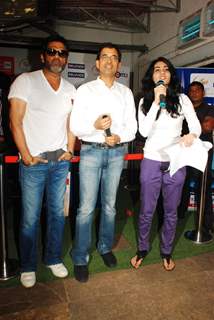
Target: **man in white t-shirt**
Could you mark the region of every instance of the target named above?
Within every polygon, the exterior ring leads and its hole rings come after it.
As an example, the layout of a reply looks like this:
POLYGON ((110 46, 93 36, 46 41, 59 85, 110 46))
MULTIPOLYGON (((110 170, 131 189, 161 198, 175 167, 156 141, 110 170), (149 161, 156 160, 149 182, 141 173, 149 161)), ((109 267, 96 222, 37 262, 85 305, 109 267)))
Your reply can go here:
POLYGON ((76 90, 73 85, 60 76, 66 65, 68 56, 68 47, 64 38, 55 35, 47 38, 44 43, 41 59, 44 66, 43 69, 20 75, 13 83, 9 93, 11 130, 21 157, 20 166, 20 181, 22 196, 22 211, 20 229, 21 284, 25 287, 32 287, 36 282, 37 254, 37 235, 44 190, 46 191, 47 225, 44 255, 43 259, 46 266, 50 268, 54 275, 61 278, 66 277, 68 272, 61 259, 61 252, 64 229, 64 196, 67 176, 75 142, 75 137, 68 127, 73 102, 76 90))

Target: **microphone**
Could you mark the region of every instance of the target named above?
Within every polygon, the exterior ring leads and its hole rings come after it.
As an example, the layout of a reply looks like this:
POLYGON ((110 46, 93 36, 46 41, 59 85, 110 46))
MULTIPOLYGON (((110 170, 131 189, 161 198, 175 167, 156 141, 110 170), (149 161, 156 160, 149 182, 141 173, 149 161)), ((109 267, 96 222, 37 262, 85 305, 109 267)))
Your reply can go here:
MULTIPOLYGON (((166 96, 164 94, 160 94, 159 98, 160 100, 160 104, 159 102, 160 108, 166 108, 166 96)), ((163 80, 159 80, 155 85, 156 87, 160 85, 164 85, 164 81, 163 80)))
MULTIPOLYGON (((110 137, 111 135, 111 131, 109 127, 108 129, 106 129, 104 130, 107 137, 110 137)), ((103 115, 102 119, 103 118, 106 118, 107 116, 108 115, 103 115)))

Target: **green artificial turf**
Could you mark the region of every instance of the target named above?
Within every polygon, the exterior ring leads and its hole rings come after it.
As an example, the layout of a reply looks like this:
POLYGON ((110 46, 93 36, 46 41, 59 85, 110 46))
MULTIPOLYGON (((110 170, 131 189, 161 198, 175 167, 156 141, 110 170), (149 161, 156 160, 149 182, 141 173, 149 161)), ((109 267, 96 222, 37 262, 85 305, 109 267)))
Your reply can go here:
MULTIPOLYGON (((118 204, 116 223, 116 228, 115 232, 118 237, 122 236, 124 238, 127 245, 121 249, 114 251, 118 260, 118 266, 111 271, 115 270, 131 268, 130 263, 130 258, 136 253, 137 243, 137 217, 139 209, 139 204, 137 190, 134 195, 124 188, 124 182, 120 187, 117 204, 118 204), (127 210, 133 215, 127 216, 127 210)), ((214 241, 209 244, 197 244, 185 238, 184 235, 185 231, 195 229, 194 220, 195 212, 187 212, 184 219, 178 221, 177 230, 174 249, 173 256, 175 260, 193 256, 212 251, 214 251, 214 241)), ((144 261, 144 264, 149 264, 161 262, 159 251, 159 236, 157 230, 157 216, 155 213, 151 233, 151 250, 144 261)), ((69 276, 73 278, 73 267, 69 252, 71 251, 72 245, 71 218, 66 218, 65 232, 63 250, 64 263, 69 270, 69 276)), ((93 242, 89 267, 90 274, 109 271, 109 270, 104 264, 96 249, 95 243, 96 243, 95 229, 93 226, 93 242)), ((50 269, 47 269, 41 262, 41 245, 39 245, 40 261, 38 265, 37 280, 42 282, 51 281, 56 279, 51 273, 50 269)), ((15 286, 19 285, 19 279, 18 277, 5 281, 0 281, 0 287, 15 286)))
MULTIPOLYGON (((183 236, 185 231, 194 229, 194 213, 188 213, 186 215, 186 219, 182 220, 178 225, 173 256, 175 260, 201 254, 207 252, 214 251, 214 242, 207 244, 196 244, 183 236)), ((131 268, 130 263, 130 258, 136 253, 136 214, 130 217, 126 217, 124 212, 124 219, 118 219, 117 222, 116 231, 122 231, 122 233, 116 235, 125 237, 127 243, 127 247, 120 250, 115 251, 118 261, 118 266, 112 270, 115 270, 131 268)), ((155 216, 151 233, 151 250, 144 261, 144 265, 161 262, 159 251, 159 238, 157 230, 157 219, 155 216)), ((64 247, 63 248, 64 263, 69 270, 69 276, 73 278, 73 268, 71 259, 69 254, 72 244, 69 219, 67 219, 65 231, 64 247)), ((90 274, 109 271, 108 267, 105 267, 101 258, 96 250, 95 244, 95 240, 94 238, 89 267, 90 274)), ((56 279, 46 267, 40 262, 38 266, 37 280, 42 282, 51 281, 56 279)), ((19 285, 18 277, 9 280, 0 282, 0 286, 15 286, 19 285)), ((95 239, 95 231, 94 234, 95 239)))

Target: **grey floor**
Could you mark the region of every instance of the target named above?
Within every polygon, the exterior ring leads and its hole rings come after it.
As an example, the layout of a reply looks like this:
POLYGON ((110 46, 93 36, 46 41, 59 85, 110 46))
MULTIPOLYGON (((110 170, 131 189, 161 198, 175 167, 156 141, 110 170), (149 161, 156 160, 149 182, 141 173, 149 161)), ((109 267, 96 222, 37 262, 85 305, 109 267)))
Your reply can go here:
POLYGON ((192 320, 214 320, 214 253, 207 253, 198 256, 176 261, 176 268, 171 272, 166 272, 163 268, 161 264, 155 264, 142 267, 138 270, 131 269, 114 271, 91 275, 89 282, 82 284, 70 278, 44 283, 37 283, 34 288, 26 289, 20 286, 13 288, 0 288, 0 320, 26 320, 30 319, 43 320, 121 320, 192 320))

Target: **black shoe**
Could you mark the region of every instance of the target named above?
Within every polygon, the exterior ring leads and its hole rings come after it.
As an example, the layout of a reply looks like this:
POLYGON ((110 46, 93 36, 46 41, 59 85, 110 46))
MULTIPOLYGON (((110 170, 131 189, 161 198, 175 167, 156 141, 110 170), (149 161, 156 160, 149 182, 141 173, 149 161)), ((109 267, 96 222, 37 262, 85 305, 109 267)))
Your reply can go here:
POLYGON ((82 282, 87 282, 88 280, 89 274, 88 270, 88 266, 86 265, 74 265, 74 276, 77 281, 82 282))
POLYGON ((117 265, 117 261, 116 258, 112 252, 108 252, 108 253, 101 255, 101 256, 103 260, 105 265, 110 268, 115 267, 117 265))

